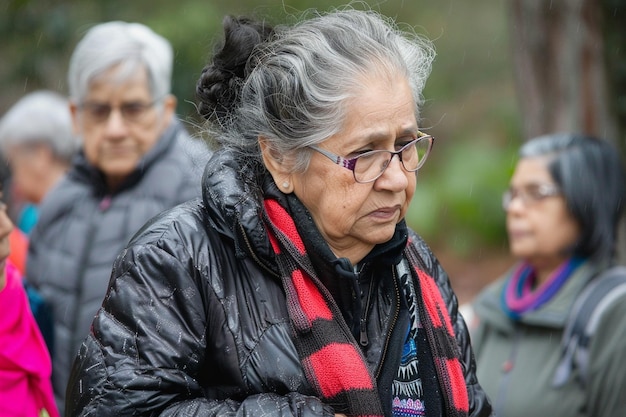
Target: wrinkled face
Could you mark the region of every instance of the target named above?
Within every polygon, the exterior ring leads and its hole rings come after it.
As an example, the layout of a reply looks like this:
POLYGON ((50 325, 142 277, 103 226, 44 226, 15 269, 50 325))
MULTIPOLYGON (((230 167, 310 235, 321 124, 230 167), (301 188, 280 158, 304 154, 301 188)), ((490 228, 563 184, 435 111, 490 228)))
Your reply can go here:
MULTIPOLYGON (((558 194, 533 201, 529 199, 525 202, 523 198, 517 197, 512 200, 506 211, 506 221, 510 250, 513 255, 529 262, 537 268, 555 268, 568 257, 562 253, 574 244, 580 235, 579 225, 567 208, 566 201, 562 194, 558 194)), ((527 190, 538 186, 555 184, 547 168, 548 159, 544 157, 523 158, 518 162, 510 183, 510 188, 514 190, 527 190)))
POLYGON ((145 69, 141 69, 129 77, 116 77, 119 67, 113 67, 89 84, 89 90, 82 103, 72 103, 71 107, 76 133, 82 138, 85 155, 88 161, 103 172, 110 187, 114 188, 134 170, 140 160, 156 143, 171 121, 175 105, 175 99, 169 95, 156 103, 150 92, 148 77, 145 69))
MULTIPOLYGON (((291 189, 309 210, 318 228, 336 255, 350 259, 353 264, 359 261, 377 244, 388 241, 393 235, 397 224, 406 215, 416 184, 416 172, 406 172, 395 155, 384 173, 374 182, 362 184, 355 181, 352 171, 336 164, 317 152, 313 152, 307 172, 291 174, 288 180, 291 189)), ((348 117, 342 131, 317 146, 345 158, 353 158, 366 151, 377 150, 395 151, 418 135, 413 97, 408 82, 403 76, 390 77, 368 77, 363 79, 362 87, 354 99, 349 102, 347 110, 348 117)), ((281 181, 276 184, 281 188, 281 181)))

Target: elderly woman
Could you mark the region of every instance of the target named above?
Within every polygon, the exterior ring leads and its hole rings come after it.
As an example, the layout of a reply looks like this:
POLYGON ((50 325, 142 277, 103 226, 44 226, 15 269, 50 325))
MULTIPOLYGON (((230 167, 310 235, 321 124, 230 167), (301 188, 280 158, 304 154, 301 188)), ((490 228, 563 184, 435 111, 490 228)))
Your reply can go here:
MULTIPOLYGON (((79 148, 79 142, 73 132, 68 99, 53 91, 41 90, 24 95, 0 120, 0 149, 10 165, 12 178, 12 190, 20 202, 39 205, 49 190, 54 187, 69 168, 72 159, 79 148)), ((34 219, 27 219, 19 225, 28 233, 34 224, 34 219)), ((27 205, 23 214, 35 214, 27 205)))
MULTIPOLYGON (((38 90, 25 95, 8 110, 0 121, 0 150, 8 162, 10 169, 10 188, 6 194, 9 215, 15 219, 16 227, 12 228, 9 238, 11 249, 9 258, 22 276, 25 275, 27 254, 29 242, 28 235, 38 220, 39 207, 47 193, 56 186, 68 170, 72 160, 79 148, 79 142, 73 132, 68 98, 49 90, 38 90)), ((53 353, 54 338, 53 319, 48 303, 33 302, 31 306, 37 322, 51 352, 53 353)), ((29 295, 35 290, 29 287, 29 295)))
POLYGON ((0 149, 7 159, 11 167, 13 186, 24 200, 38 205, 47 193, 67 171, 73 157, 79 149, 79 142, 73 133, 68 99, 53 91, 39 90, 28 94, 19 100, 4 116, 0 122, 0 149))
MULTIPOLYGON (((519 261, 510 271, 480 294, 473 307, 478 321, 472 339, 477 354, 478 374, 487 392, 492 398, 497 415, 510 417, 523 416, 586 416, 605 417, 623 415, 626 408, 626 329, 626 296, 623 291, 618 291, 602 301, 603 310, 588 346, 589 357, 586 374, 579 359, 581 351, 567 361, 560 345, 564 332, 571 322, 571 311, 583 290, 595 284, 596 278, 614 262, 617 226, 626 201, 626 178, 617 151, 607 142, 580 135, 556 134, 537 138, 528 142, 521 148, 520 157, 503 200, 506 212, 510 251, 519 261)), ((622 282, 626 283, 626 274, 618 268, 612 270, 622 274, 622 282)))
POLYGON ((274 28, 246 19, 225 18, 225 39, 198 81, 199 110, 211 123, 220 148, 208 164, 203 181, 204 199, 186 203, 151 220, 133 239, 115 264, 108 293, 75 363, 68 391, 68 415, 130 415, 401 416, 487 416, 492 409, 475 377, 467 331, 445 272, 422 240, 403 221, 416 185, 416 174, 428 156, 434 139, 418 130, 418 105, 434 53, 429 42, 403 34, 377 13, 345 10, 312 17, 291 27, 274 28))

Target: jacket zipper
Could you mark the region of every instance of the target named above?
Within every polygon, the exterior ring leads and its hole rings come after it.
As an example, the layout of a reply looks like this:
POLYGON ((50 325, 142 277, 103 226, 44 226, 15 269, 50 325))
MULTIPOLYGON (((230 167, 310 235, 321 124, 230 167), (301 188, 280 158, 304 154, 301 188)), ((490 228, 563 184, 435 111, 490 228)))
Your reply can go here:
POLYGON ((375 378, 378 379, 382 370, 383 365, 385 361, 386 356, 388 352, 389 345, 394 328, 398 318, 399 313, 400 299, 400 294, 398 286, 397 279, 396 268, 392 266, 392 271, 394 287, 396 299, 395 308, 393 313, 393 317, 390 323, 389 329, 387 333, 387 337, 385 341, 384 346, 382 350, 381 359, 375 373, 375 378))
POLYGON ((366 301, 365 307, 360 318, 360 339, 359 341, 361 346, 366 347, 369 343, 369 339, 367 333, 367 317, 369 310, 370 306, 371 298, 373 291, 374 284, 373 277, 370 281, 368 288, 368 293, 366 301))

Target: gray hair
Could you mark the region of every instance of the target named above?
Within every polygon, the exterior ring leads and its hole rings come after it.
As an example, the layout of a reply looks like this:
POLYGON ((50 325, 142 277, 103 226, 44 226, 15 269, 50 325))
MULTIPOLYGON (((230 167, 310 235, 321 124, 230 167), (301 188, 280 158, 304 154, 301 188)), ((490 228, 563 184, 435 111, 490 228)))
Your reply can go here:
MULTIPOLYGON (((281 155, 293 154, 296 158, 293 169, 305 170, 310 158, 310 152, 293 152, 307 146, 322 142, 342 129, 346 116, 346 104, 361 87, 360 83, 365 75, 388 76, 405 75, 412 89, 417 119, 422 101, 422 92, 435 55, 432 43, 411 31, 401 31, 393 21, 373 11, 361 11, 346 8, 322 15, 315 11, 313 16, 290 27, 277 27, 265 41, 258 43, 247 60, 244 79, 240 83, 240 91, 233 105, 233 111, 217 115, 209 112, 216 107, 205 100, 211 91, 211 81, 200 80, 198 86, 206 88, 199 95, 203 101, 205 117, 215 122, 217 140, 223 146, 233 148, 257 162, 261 161, 257 138, 264 137, 273 151, 281 155)), ((234 29, 226 26, 229 22, 225 19, 225 35, 232 38, 234 29)), ((209 65, 207 74, 216 70, 209 65)))
POLYGON ((0 121, 0 148, 5 155, 10 146, 19 145, 44 144, 48 146, 56 157, 68 163, 80 146, 78 140, 73 134, 69 104, 67 98, 52 91, 42 90, 27 94, 11 107, 0 121))
POLYGON ((153 99, 159 99, 170 93, 173 62, 173 52, 171 44, 164 38, 143 24, 118 21, 114 21, 96 25, 90 29, 77 45, 70 59, 68 78, 69 92, 71 99, 81 102, 87 95, 90 83, 95 79, 114 66, 121 64, 120 78, 129 77, 136 73, 138 69, 142 67, 146 69, 149 81, 149 88, 153 99))

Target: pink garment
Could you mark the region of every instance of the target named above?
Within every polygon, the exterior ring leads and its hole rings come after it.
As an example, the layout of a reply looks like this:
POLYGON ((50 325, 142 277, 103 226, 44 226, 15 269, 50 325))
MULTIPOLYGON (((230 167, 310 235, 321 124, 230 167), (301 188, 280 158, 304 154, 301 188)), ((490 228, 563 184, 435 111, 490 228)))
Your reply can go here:
POLYGON ((0 417, 36 417, 43 416, 60 417, 55 404, 50 378, 51 374, 51 359, 43 338, 32 314, 19 271, 7 260, 6 271, 6 287, 0 291, 0 417))

